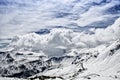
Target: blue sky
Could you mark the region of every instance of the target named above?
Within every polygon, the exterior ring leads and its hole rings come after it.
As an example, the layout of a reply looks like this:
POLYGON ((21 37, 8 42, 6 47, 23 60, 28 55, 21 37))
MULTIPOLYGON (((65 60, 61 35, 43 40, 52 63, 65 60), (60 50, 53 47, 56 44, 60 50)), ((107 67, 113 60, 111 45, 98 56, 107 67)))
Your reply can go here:
POLYGON ((115 20, 119 17, 120 17, 120 1, 118 0, 63 0, 29 0, 29 3, 28 0, 0 0, 0 20, 1 18, 0 25, 0 39, 5 38, 10 38, 16 35, 29 33, 30 32, 38 31, 41 29, 45 28, 49 28, 57 26, 63 26, 69 28, 77 28, 84 27, 91 28, 91 26, 94 27, 106 27, 114 23, 115 20))

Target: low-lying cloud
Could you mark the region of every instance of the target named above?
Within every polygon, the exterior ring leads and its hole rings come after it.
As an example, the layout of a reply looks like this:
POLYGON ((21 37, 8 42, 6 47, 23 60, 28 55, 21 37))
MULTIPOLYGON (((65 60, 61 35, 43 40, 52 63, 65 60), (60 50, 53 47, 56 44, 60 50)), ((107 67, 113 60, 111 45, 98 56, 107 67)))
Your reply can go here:
POLYGON ((118 18, 114 23, 114 24, 104 29, 97 29, 93 30, 94 32, 94 34, 87 34, 83 32, 74 32, 74 31, 70 29, 56 28, 51 30, 50 33, 44 35, 40 35, 35 33, 31 33, 24 35, 19 35, 15 37, 14 37, 12 41, 8 47, 8 49, 10 49, 20 51, 30 51, 38 53, 40 53, 42 52, 49 56, 60 56, 65 54, 66 52, 71 51, 74 49, 86 49, 95 48, 102 45, 107 45, 116 40, 120 39, 120 23, 120 18, 118 18))

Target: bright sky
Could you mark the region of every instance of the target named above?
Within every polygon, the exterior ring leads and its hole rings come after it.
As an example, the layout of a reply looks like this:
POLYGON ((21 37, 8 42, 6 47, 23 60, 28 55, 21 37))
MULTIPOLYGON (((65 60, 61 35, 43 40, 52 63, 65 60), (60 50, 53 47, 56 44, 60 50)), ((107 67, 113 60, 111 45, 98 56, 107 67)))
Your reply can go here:
POLYGON ((115 6, 120 6, 120 1, 118 0, 106 0, 106 3, 105 0, 65 0, 29 0, 29 3, 28 0, 0 0, 0 38, 5 38, 12 37, 19 34, 25 34, 29 32, 39 31, 40 29, 44 28, 48 28, 52 26, 60 26, 71 27, 73 23, 74 24, 78 25, 76 27, 94 26, 97 27, 101 26, 102 27, 110 25, 114 23, 115 19, 119 17, 120 15, 120 8, 118 11, 117 9, 112 11, 112 9, 109 9, 115 6), (116 13, 112 14, 110 13, 114 12, 116 13))

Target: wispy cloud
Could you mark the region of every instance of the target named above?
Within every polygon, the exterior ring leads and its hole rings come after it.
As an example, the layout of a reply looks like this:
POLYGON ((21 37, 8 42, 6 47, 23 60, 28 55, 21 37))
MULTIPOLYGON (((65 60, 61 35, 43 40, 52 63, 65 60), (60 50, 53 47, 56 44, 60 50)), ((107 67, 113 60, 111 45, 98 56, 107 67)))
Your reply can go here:
POLYGON ((75 23, 79 26, 83 26, 82 27, 91 25, 91 24, 102 21, 110 20, 111 18, 118 17, 120 16, 120 14, 115 14, 113 15, 106 13, 106 10, 115 5, 120 5, 119 2, 120 2, 119 0, 113 1, 108 0, 107 2, 101 2, 105 0, 86 0, 88 1, 82 0, 81 1, 75 0, 63 0, 65 1, 57 0, 30 0, 29 2, 26 0, 5 0, 7 1, 1 0, 0 3, 0 20, 1 18, 0 25, 0 37, 3 38, 8 37, 12 37, 18 34, 25 34, 29 32, 36 31, 42 28, 47 28, 53 26, 63 26, 70 27, 70 24, 75 23), (69 14, 64 14, 67 13, 69 14), (59 16, 61 17, 58 17, 59 16))

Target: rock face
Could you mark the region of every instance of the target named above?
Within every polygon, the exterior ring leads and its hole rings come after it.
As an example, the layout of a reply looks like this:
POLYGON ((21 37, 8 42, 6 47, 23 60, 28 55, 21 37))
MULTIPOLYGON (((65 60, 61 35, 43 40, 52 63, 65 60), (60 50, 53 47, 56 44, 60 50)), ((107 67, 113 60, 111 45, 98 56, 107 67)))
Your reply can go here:
POLYGON ((14 55, 10 52, 0 52, 0 57, 4 59, 1 59, 0 64, 1 62, 0 68, 0 72, 1 72, 0 76, 7 77, 12 77, 25 78, 29 77, 40 72, 44 71, 47 66, 48 65, 50 65, 48 63, 43 61, 39 59, 40 60, 35 60, 31 61, 25 60, 24 59, 19 61, 16 61, 16 59, 14 55), (14 57, 15 58, 12 57, 13 55, 14 57))
MULTIPOLYGON (((24 59, 17 61, 16 62, 16 57, 15 55, 17 54, 17 56, 17 57, 20 56, 21 56, 20 54, 19 56, 18 53, 16 53, 12 54, 14 53, 8 52, 0 52, 0 57, 4 59, 1 59, 1 62, 0 63, 3 65, 0 65, 0 73, 1 71, 0 76, 3 77, 12 77, 23 78, 27 78, 34 75, 38 73, 41 73, 45 71, 54 69, 58 68, 62 68, 64 66, 62 65, 66 65, 63 63, 67 63, 67 65, 70 64, 68 65, 72 65, 72 61, 76 60, 75 59, 75 57, 69 56, 56 57, 52 57, 46 60, 44 60, 42 56, 40 57, 38 58, 40 59, 29 61, 24 59), (65 61, 69 61, 69 63, 67 62, 65 61), (70 61, 71 59, 71 63, 70 61)), ((22 55, 22 56, 24 56, 24 54, 22 55)), ((50 77, 53 78, 55 77, 50 77)))

